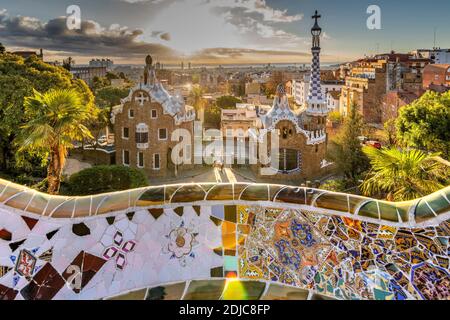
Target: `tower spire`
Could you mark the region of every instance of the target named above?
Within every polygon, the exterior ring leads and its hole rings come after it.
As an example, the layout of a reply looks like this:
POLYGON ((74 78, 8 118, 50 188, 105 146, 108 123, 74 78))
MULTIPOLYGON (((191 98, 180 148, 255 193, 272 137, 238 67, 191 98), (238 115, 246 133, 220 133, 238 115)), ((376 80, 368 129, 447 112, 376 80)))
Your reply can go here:
POLYGON ((312 56, 311 73, 309 87, 309 93, 307 99, 307 112, 312 115, 322 115, 327 112, 324 98, 322 92, 321 86, 320 65, 320 37, 322 30, 319 25, 318 21, 321 17, 316 9, 314 16, 313 14, 312 18, 314 21, 314 25, 311 30, 312 38, 312 56))
POLYGON ((311 17, 314 19, 315 19, 315 23, 312 29, 311 28, 311 33, 313 37, 313 48, 319 48, 320 50, 320 37, 322 30, 319 25, 317 20, 321 18, 321 15, 319 15, 317 9, 314 16, 311 17))

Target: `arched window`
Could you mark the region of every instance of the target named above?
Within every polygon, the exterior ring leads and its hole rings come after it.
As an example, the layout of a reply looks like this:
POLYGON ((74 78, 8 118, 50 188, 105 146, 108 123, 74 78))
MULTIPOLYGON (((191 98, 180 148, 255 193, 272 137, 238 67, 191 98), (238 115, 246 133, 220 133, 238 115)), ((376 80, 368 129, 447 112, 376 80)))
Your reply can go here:
POLYGON ((136 140, 137 148, 141 149, 145 149, 148 148, 148 140, 149 130, 148 126, 144 123, 139 123, 136 127, 136 140))
POLYGON ((282 137, 283 139, 287 139, 288 135, 288 129, 287 127, 283 127, 282 130, 282 137))

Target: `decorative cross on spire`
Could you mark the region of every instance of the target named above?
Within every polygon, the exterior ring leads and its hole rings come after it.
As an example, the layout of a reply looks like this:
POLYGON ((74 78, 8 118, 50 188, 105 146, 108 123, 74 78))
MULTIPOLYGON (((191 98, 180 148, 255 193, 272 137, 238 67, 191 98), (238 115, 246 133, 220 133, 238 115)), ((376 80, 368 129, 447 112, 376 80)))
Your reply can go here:
POLYGON ((149 101, 149 100, 148 96, 141 92, 135 99, 135 100, 139 102, 140 106, 143 106, 144 102, 149 101))
POLYGON ((315 23, 317 24, 318 23, 318 19, 322 18, 321 17, 321 15, 319 15, 317 9, 315 12, 315 15, 311 17, 314 19, 315 19, 315 23))

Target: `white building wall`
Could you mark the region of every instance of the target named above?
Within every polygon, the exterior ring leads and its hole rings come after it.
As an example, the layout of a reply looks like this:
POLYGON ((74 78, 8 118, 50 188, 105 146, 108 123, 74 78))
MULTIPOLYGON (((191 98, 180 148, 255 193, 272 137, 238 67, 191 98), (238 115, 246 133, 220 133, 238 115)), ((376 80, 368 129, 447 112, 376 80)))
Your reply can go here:
POLYGON ((340 101, 339 99, 335 99, 331 94, 327 93, 326 97, 326 101, 327 107, 329 111, 340 111, 340 101))
POLYGON ((435 57, 435 63, 438 64, 450 64, 450 50, 442 50, 434 53, 435 57))
MULTIPOLYGON (((300 80, 300 81, 297 80, 293 81, 293 92, 294 100, 296 104, 301 106, 305 104, 309 91, 309 76, 305 76, 304 80, 300 80)), ((331 84, 323 83, 323 81, 321 86, 322 90, 323 97, 327 96, 328 91, 338 91, 340 92, 343 86, 342 84, 331 84)))

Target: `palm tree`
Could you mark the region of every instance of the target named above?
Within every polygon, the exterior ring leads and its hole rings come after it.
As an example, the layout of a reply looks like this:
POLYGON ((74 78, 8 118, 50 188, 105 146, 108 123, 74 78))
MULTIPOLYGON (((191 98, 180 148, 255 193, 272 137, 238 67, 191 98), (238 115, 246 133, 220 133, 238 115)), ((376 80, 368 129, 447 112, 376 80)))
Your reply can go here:
POLYGON ((204 108, 205 102, 203 98, 204 91, 202 87, 199 85, 194 85, 192 88, 190 95, 190 98, 197 115, 197 119, 200 119, 201 117, 200 113, 202 113, 204 108))
POLYGON ((448 180, 450 171, 446 163, 438 160, 437 154, 428 154, 420 150, 412 149, 406 150, 402 150, 395 148, 384 149, 379 150, 372 147, 367 146, 362 149, 371 161, 372 168, 361 186, 363 193, 369 196, 379 194, 387 194, 387 200, 394 201, 404 201, 418 198, 434 192, 444 187, 448 180))
POLYGON ((81 99, 76 91, 72 89, 64 90, 51 90, 46 93, 42 94, 34 90, 34 95, 25 99, 24 106, 25 117, 30 120, 21 128, 16 142, 19 146, 19 151, 44 152, 49 153, 49 159, 47 171, 48 194, 56 194, 59 192, 61 177, 67 154, 67 150, 74 147, 73 142, 82 140, 87 137, 92 138, 91 134, 84 124, 90 117, 90 108, 82 103, 81 99))

